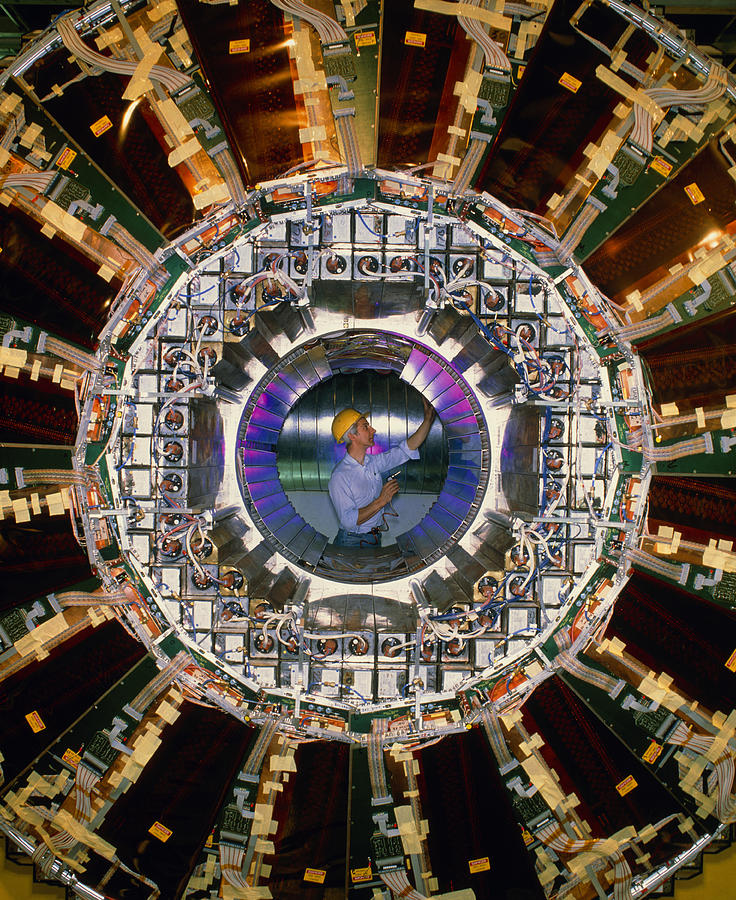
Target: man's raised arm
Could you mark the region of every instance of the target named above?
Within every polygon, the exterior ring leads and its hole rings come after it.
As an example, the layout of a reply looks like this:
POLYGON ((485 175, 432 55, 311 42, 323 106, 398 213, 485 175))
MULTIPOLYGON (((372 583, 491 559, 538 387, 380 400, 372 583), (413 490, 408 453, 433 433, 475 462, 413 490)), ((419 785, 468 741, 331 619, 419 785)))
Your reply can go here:
POLYGON ((426 438, 436 414, 434 409, 430 403, 424 398, 422 398, 424 409, 424 417, 423 421, 417 430, 407 440, 407 445, 410 450, 413 451, 419 448, 426 438))

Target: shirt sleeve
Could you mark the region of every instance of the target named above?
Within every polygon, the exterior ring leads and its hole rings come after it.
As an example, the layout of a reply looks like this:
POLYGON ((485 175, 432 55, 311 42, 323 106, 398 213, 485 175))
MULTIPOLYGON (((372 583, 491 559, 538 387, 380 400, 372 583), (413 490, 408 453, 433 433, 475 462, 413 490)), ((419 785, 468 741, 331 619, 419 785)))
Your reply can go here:
POLYGON ((352 494, 347 476, 341 472, 336 472, 330 479, 328 487, 329 495, 336 512, 340 526, 347 531, 356 531, 359 511, 352 494))
POLYGON ((420 455, 418 450, 410 450, 406 440, 402 440, 397 446, 393 447, 386 451, 373 457, 375 461, 376 469, 380 472, 384 472, 397 466, 402 464, 410 459, 419 459, 420 455))

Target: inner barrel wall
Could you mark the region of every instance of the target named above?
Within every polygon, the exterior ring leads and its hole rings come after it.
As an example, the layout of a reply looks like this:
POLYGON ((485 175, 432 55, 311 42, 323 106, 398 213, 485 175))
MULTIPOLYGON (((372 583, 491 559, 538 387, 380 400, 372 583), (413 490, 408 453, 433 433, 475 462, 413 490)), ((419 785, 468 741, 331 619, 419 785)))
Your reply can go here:
MULTIPOLYGON (((338 412, 349 406, 365 413, 371 425, 376 429, 375 452, 381 452, 409 437, 422 424, 423 406, 419 392, 396 375, 373 371, 363 371, 358 374, 338 374, 314 387, 297 402, 285 420, 277 446, 277 464, 280 478, 285 491, 327 491, 330 475, 337 462, 345 455, 345 445, 334 442, 331 430, 332 420, 338 412)), ((447 444, 440 419, 435 419, 427 439, 422 446, 419 460, 411 460, 401 467, 399 478, 400 491, 410 493, 439 494, 446 474, 448 461, 447 444)))

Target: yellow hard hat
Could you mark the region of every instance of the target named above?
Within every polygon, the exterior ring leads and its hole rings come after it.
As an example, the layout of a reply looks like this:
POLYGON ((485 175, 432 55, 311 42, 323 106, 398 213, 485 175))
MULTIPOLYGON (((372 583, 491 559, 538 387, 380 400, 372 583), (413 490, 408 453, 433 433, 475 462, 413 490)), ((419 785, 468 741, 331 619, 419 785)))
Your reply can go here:
POLYGON ((345 433, 365 414, 353 408, 346 408, 337 414, 333 420, 332 425, 332 433, 336 442, 342 443, 345 433))

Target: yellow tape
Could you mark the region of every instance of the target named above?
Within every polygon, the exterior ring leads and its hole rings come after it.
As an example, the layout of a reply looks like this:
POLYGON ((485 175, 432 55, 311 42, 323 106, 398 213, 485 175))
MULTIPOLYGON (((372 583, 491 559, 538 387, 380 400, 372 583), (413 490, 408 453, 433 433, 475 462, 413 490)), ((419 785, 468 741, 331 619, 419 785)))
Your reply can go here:
POLYGON ((166 15, 176 12, 177 8, 174 0, 163 0, 163 2, 157 4, 149 9, 147 12, 148 17, 151 21, 156 22, 160 21, 166 15))
POLYGON ((114 43, 122 42, 124 37, 122 30, 119 26, 116 26, 105 31, 105 32, 95 39, 95 43, 98 49, 101 50, 114 43))
POLYGON ((415 0, 415 8, 446 15, 461 16, 483 22, 501 30, 510 31, 512 23, 511 19, 498 13, 463 2, 449 2, 449 0, 415 0))
POLYGON ((168 166, 174 167, 195 154, 202 149, 201 144, 195 135, 172 150, 168 156, 168 166))
POLYGON ((203 192, 194 195, 193 199, 194 207, 198 210, 219 202, 224 202, 230 196, 225 182, 221 182, 203 192))
POLYGON ((38 652, 44 644, 52 640, 65 631, 69 626, 63 613, 59 613, 51 619, 41 623, 26 635, 15 642, 14 647, 21 657, 26 655, 34 651, 38 652))
POLYGON ((59 231, 61 231, 70 238, 79 242, 82 241, 87 227, 82 222, 70 215, 53 201, 49 200, 45 204, 40 211, 43 218, 51 225, 59 231))
POLYGON ((412 811, 411 806, 397 806, 394 810, 401 839, 404 850, 407 855, 417 854, 421 853, 421 844, 419 832, 416 825, 412 811))
POLYGON ((516 59, 524 59, 527 51, 532 49, 535 45, 543 27, 544 21, 523 21, 519 27, 517 38, 517 44, 514 53, 516 59))
POLYGON ((295 761, 292 754, 288 756, 272 756, 269 763, 270 769, 273 772, 296 772, 297 770, 295 761))
POLYGON ((554 809, 564 801, 564 795, 548 769, 533 756, 521 761, 521 765, 527 773, 531 781, 538 789, 549 806, 554 809))
POLYGON ((714 252, 695 265, 690 268, 687 273, 687 277, 692 283, 697 285, 702 283, 710 276, 724 267, 726 263, 722 252, 714 252))
POLYGON ((61 808, 52 821, 52 825, 67 832, 78 841, 86 845, 105 858, 111 860, 115 855, 115 847, 81 824, 69 813, 61 808))

